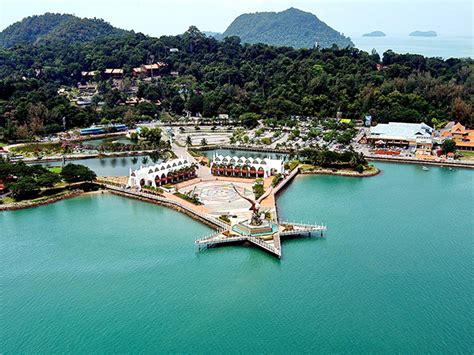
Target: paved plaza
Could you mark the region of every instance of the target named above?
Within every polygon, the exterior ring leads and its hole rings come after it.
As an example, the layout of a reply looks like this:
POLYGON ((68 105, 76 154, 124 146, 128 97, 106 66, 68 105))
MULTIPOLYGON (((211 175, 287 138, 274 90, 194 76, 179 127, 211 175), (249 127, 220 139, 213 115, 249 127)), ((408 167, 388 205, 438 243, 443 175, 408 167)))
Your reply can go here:
POLYGON ((248 183, 221 181, 207 181, 205 182, 200 182, 190 186, 185 187, 179 191, 185 193, 191 192, 197 195, 207 208, 210 214, 217 215, 215 216, 226 214, 237 215, 241 218, 247 218, 252 214, 249 210, 250 205, 249 202, 240 197, 233 188, 233 184, 237 188, 242 195, 254 199, 255 197, 252 190, 252 180, 248 183))

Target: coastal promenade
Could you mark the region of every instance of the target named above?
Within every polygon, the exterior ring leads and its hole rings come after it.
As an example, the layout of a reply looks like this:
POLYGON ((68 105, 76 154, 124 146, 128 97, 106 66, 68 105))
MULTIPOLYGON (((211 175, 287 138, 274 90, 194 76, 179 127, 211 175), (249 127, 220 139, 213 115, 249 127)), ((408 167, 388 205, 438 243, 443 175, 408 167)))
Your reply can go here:
POLYGON ((376 156, 372 155, 365 155, 366 159, 369 161, 390 162, 393 163, 418 164, 425 165, 446 167, 474 169, 474 161, 451 160, 437 161, 425 160, 414 158, 406 157, 380 156, 376 156))

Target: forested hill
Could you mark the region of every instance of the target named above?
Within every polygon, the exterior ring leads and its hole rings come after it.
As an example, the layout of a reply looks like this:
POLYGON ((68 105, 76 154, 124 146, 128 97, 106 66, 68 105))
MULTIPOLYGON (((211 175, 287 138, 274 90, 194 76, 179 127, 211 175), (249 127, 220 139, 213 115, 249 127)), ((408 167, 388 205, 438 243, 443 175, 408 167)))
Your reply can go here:
POLYGON ((290 46, 296 48, 312 48, 317 41, 322 48, 327 48, 335 44, 340 48, 344 48, 348 46, 355 46, 349 38, 344 36, 317 18, 314 14, 293 8, 280 12, 265 12, 239 15, 224 32, 223 37, 232 36, 239 36, 243 42, 252 44, 259 43, 282 46, 290 46))
POLYGON ((119 35, 125 33, 126 31, 113 27, 108 23, 100 19, 93 19, 81 18, 68 14, 59 14, 47 13, 43 15, 31 16, 26 18, 9 26, 0 33, 0 46, 7 47, 12 47, 19 44, 33 44, 46 41, 52 41, 59 40, 69 43, 80 42, 84 42, 110 35, 119 35))
POLYGON ((382 59, 376 52, 368 53, 354 48, 298 49, 257 44, 241 44, 238 37, 228 37, 221 41, 206 36, 195 27, 181 35, 156 38, 133 32, 114 37, 103 37, 86 43, 76 42, 48 41, 0 49, 0 140, 2 135, 7 139, 23 139, 35 134, 53 133, 62 130, 62 118, 67 117, 67 128, 82 127, 105 120, 132 124, 136 121, 150 120, 164 112, 179 116, 186 110, 210 118, 225 113, 244 124, 261 119, 272 125, 295 124, 299 117, 333 117, 341 110, 346 118, 357 119, 370 114, 375 122, 424 122, 431 124, 435 120, 456 120, 470 127, 474 126, 473 102, 474 62, 471 58, 453 59, 428 58, 418 55, 384 52, 382 59), (90 106, 82 108, 57 91, 62 86, 75 87, 82 79, 81 71, 102 70, 106 68, 122 68, 125 77, 118 87, 111 79, 99 75, 93 79, 98 85, 90 106), (160 71, 160 76, 148 81, 135 82, 132 69, 148 61, 150 57, 167 65, 160 71), (132 85, 138 86, 137 97, 148 101, 132 107, 125 104, 129 94, 126 88, 132 85), (161 105, 152 104, 158 100, 161 105))

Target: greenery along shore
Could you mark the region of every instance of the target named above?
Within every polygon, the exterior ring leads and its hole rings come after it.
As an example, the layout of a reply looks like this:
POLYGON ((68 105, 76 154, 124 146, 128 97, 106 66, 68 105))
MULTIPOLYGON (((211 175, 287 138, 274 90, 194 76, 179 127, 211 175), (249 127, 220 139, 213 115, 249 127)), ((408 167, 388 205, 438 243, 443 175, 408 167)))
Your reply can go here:
POLYGON ((96 178, 96 174, 86 166, 73 164, 68 164, 63 167, 54 167, 48 168, 38 165, 27 165, 23 162, 10 162, 0 158, 0 182, 4 185, 5 189, 2 193, 6 193, 8 197, 0 199, 0 203, 10 203, 28 200, 35 202, 40 202, 41 200, 64 195, 70 188, 74 189, 74 183, 93 182, 96 178))
POLYGON ((351 149, 342 152, 338 152, 325 149, 304 149, 299 154, 301 162, 303 163, 302 172, 329 173, 336 173, 341 175, 348 174, 346 175, 356 176, 361 174, 365 174, 369 176, 378 173, 378 170, 369 164, 362 153, 357 153, 351 149))
MULTIPOLYGON (((140 120, 181 115, 187 109, 194 115, 200 113, 205 117, 215 117, 222 112, 252 128, 260 117, 272 125, 295 124, 300 116, 325 118, 335 116, 339 110, 348 118, 358 119, 370 113, 374 122, 402 121, 431 123, 433 119, 458 121, 468 126, 473 126, 472 100, 473 74, 473 60, 428 58, 418 55, 403 55, 388 51, 381 57, 376 53, 368 53, 354 48, 308 49, 241 44, 238 37, 228 37, 221 41, 206 36, 195 27, 181 35, 156 38, 133 32, 115 32, 109 36, 98 30, 97 35, 84 38, 74 31, 65 39, 54 36, 34 43, 18 43, 12 47, 0 49, 0 128, 5 139, 12 140, 61 131, 66 117, 66 129, 85 126, 103 121, 125 121, 128 125, 140 120), (99 71, 94 79, 98 84, 98 92, 90 105, 82 109, 57 92, 61 86, 74 87, 82 80, 81 71, 99 71), (150 61, 150 57, 167 65, 159 71, 160 77, 147 81, 134 82, 131 75, 132 69, 150 61), (107 68, 123 68, 125 77, 120 87, 112 87, 112 81, 101 74, 107 68), (138 85, 137 97, 150 100, 130 107, 125 105, 127 89, 132 85, 138 85)), ((35 27, 39 32, 49 21, 48 15, 38 17, 35 27)), ((79 20, 75 27, 88 26, 88 20, 79 20)))

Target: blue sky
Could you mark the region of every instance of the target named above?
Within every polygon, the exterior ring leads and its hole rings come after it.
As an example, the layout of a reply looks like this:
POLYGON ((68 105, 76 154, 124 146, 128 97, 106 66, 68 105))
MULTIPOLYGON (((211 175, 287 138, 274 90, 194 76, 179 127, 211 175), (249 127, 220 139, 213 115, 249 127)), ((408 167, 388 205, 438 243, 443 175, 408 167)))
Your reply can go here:
POLYGON ((48 12, 72 13, 81 17, 95 17, 102 18, 115 26, 155 36, 166 34, 178 34, 183 32, 192 24, 203 30, 222 32, 237 15, 247 12, 268 11, 279 11, 293 7, 314 13, 333 28, 349 36, 357 36, 373 30, 381 30, 391 35, 406 34, 414 30, 435 30, 441 35, 449 35, 472 36, 473 26, 473 5, 471 0, 436 1, 422 0, 299 0, 293 1, 283 0, 115 0, 0 0, 0 30, 26 16, 48 12))

